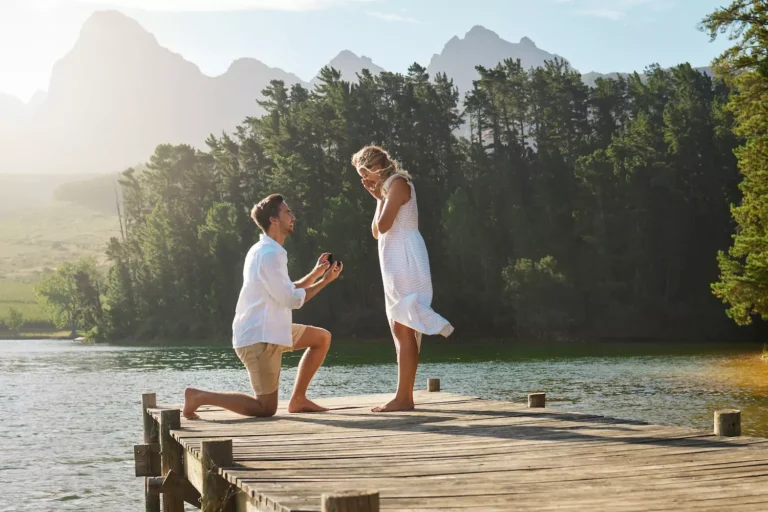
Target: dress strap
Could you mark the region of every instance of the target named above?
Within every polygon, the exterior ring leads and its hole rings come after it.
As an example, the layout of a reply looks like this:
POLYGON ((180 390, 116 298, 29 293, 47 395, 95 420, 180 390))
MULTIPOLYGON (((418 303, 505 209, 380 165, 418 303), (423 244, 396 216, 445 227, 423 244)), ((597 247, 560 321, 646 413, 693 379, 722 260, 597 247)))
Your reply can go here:
POLYGON ((387 179, 382 186, 382 189, 387 193, 389 189, 394 180, 398 178, 398 177, 403 179, 406 180, 409 185, 411 184, 411 180, 410 180, 405 176, 401 174, 396 173, 387 178, 387 179))

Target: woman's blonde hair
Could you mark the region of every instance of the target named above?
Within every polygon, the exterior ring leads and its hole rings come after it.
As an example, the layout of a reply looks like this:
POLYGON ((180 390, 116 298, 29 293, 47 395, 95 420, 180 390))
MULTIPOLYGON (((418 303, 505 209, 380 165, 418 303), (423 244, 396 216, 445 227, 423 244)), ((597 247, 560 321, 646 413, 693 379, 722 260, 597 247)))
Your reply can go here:
MULTIPOLYGON (((369 145, 364 147, 352 156, 351 163, 357 169, 364 167, 370 171, 375 167, 379 167, 378 171, 382 185, 392 176, 396 174, 400 175, 410 181, 412 179, 409 173, 399 167, 398 162, 393 159, 383 148, 373 145, 369 145)), ((386 195, 386 190, 381 191, 386 195)))

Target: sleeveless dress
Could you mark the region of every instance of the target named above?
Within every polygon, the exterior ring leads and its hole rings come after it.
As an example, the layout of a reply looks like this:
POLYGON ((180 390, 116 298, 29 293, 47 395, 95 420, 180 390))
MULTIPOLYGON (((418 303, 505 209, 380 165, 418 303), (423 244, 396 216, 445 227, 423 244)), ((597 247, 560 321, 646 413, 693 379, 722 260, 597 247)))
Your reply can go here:
POLYGON ((386 302, 386 312, 390 327, 394 332, 394 323, 397 322, 415 330, 418 344, 420 350, 422 334, 449 336, 454 330, 450 323, 431 308, 433 292, 428 255, 425 243, 418 229, 418 210, 415 189, 411 181, 400 175, 394 174, 384 183, 383 188, 386 192, 395 179, 406 179, 410 187, 411 199, 401 207, 390 230, 378 237, 378 249, 386 302))

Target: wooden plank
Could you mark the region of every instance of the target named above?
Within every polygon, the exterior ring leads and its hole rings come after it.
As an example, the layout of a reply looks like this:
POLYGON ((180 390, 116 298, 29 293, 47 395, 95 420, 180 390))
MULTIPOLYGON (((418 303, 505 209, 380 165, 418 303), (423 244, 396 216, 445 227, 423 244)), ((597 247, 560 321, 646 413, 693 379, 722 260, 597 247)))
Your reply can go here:
MULTIPOLYGON (((525 404, 491 401, 440 392, 419 392, 416 411, 377 415, 368 410, 389 397, 384 395, 322 399, 323 404, 337 408, 325 414, 287 415, 282 411, 270 419, 245 418, 220 409, 202 407, 200 421, 184 421, 170 433, 184 449, 185 472, 190 482, 200 490, 205 484, 200 458, 204 438, 215 443, 226 437, 232 439, 231 467, 217 467, 216 472, 240 490, 236 497, 237 510, 320 510, 322 494, 373 489, 379 491, 381 509, 424 510, 467 509, 483 510, 508 509, 513 502, 516 510, 718 510, 728 504, 728 510, 762 510, 768 503, 768 440, 743 437, 724 439, 707 432, 548 409, 528 409, 525 404)), ((149 410, 153 417, 160 411, 149 410)))

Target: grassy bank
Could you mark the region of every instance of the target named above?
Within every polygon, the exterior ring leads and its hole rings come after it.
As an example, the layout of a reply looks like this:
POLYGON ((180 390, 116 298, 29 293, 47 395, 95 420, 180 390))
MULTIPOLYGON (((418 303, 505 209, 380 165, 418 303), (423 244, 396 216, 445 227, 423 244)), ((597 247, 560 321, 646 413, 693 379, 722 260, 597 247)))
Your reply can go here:
POLYGON ((11 340, 55 340, 59 339, 64 340, 69 340, 73 339, 70 332, 66 330, 62 331, 53 329, 50 330, 40 329, 23 330, 17 333, 6 331, 0 331, 0 339, 11 340))
MULTIPOLYGON (((111 236, 119 236, 119 224, 116 216, 94 211, 81 206, 62 203, 54 203, 43 208, 32 210, 25 210, 0 216, 0 278, 28 282, 35 282, 44 274, 54 269, 64 261, 72 262, 84 256, 94 256, 101 264, 106 262, 105 251, 106 245, 111 236)), ((1 295, 8 296, 7 292, 3 291, 1 295)), ((0 289, 6 287, 0 284, 0 289)))
POLYGON ((12 279, 0 279, 0 319, 8 318, 10 308, 14 308, 21 312, 24 318, 25 322, 36 325, 48 323, 48 317, 36 301, 34 291, 34 283, 26 281, 20 281, 12 279))

